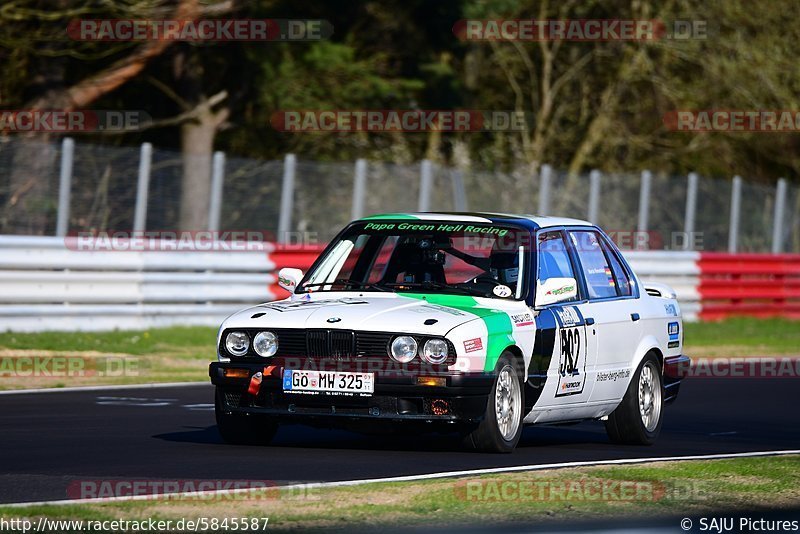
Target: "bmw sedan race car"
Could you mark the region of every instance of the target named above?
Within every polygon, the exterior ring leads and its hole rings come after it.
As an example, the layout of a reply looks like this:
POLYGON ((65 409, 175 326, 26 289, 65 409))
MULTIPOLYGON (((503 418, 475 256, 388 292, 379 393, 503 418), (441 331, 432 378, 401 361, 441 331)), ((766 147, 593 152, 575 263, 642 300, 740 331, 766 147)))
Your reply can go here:
POLYGON ((223 439, 232 443, 268 443, 283 421, 329 426, 337 423, 369 429, 389 423, 409 422, 431 429, 460 432, 467 446, 483 451, 510 452, 517 446, 524 425, 603 420, 610 439, 615 443, 652 444, 661 430, 665 404, 675 399, 690 359, 682 354, 682 319, 675 293, 663 284, 642 284, 606 233, 590 223, 572 219, 491 214, 422 213, 375 215, 349 224, 329 245, 306 274, 288 267, 279 271, 278 284, 292 294, 284 300, 261 304, 234 314, 224 321, 218 333, 218 361, 210 365, 210 377, 216 388, 216 422, 223 439))

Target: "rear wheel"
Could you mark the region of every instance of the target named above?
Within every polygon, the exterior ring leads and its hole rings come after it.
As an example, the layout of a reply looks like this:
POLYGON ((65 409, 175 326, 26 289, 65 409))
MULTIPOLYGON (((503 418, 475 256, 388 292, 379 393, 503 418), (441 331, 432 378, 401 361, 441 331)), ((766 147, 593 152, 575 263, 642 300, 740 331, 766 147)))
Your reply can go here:
POLYGON ((271 420, 267 416, 235 414, 226 410, 222 390, 216 387, 215 402, 215 412, 217 427, 221 436, 226 443, 241 445, 266 445, 272 440, 278 430, 278 424, 271 420))
POLYGON ((524 400, 524 391, 521 373, 512 354, 504 352, 497 362, 495 378, 489 397, 485 413, 482 421, 473 431, 466 436, 465 441, 466 446, 482 451, 505 453, 512 452, 519 441, 522 431, 522 427, 524 400))
POLYGON ((664 392, 663 379, 659 362, 655 355, 649 353, 645 357, 633 377, 626 393, 621 403, 609 417, 605 424, 608 435, 613 443, 629 444, 652 445, 658 436, 662 426, 662 419, 664 392))

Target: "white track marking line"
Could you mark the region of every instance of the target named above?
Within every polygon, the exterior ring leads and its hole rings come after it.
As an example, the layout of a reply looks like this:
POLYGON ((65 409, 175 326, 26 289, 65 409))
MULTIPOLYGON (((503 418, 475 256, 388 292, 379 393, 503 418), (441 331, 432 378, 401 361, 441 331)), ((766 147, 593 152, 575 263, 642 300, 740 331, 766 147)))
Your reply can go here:
POLYGON ((186 387, 204 385, 211 385, 207 380, 202 382, 191 382, 159 383, 127 384, 122 385, 90 386, 82 386, 58 388, 48 388, 30 389, 8 390, 0 391, 0 395, 26 394, 35 393, 83 392, 114 390, 140 389, 171 387, 186 387))
MULTIPOLYGON (((711 460, 754 457, 780 456, 800 454, 799 450, 762 451, 754 452, 662 457, 571 462, 478 469, 381 478, 315 483, 305 483, 268 487, 269 490, 313 489, 354 486, 377 483, 403 482, 482 475, 486 474, 571 468, 576 467, 588 467, 608 465, 625 465, 664 462, 711 460)), ((202 491, 110 497, 0 504, 0 507, 25 507, 47 505, 66 505, 89 504, 134 501, 175 501, 184 498, 199 498, 217 495, 233 495, 257 491, 251 488, 228 490, 202 491)))

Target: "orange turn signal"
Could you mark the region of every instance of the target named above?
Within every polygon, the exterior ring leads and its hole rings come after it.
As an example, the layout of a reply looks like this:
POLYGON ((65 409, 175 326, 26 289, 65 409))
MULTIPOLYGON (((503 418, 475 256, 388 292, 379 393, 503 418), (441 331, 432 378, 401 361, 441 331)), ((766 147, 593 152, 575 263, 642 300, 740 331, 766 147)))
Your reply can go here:
POLYGON ((438 377, 418 376, 417 379, 417 385, 427 386, 442 387, 446 386, 446 377, 438 377))
POLYGON ((224 368, 223 371, 223 376, 231 378, 249 378, 249 370, 242 368, 224 368))

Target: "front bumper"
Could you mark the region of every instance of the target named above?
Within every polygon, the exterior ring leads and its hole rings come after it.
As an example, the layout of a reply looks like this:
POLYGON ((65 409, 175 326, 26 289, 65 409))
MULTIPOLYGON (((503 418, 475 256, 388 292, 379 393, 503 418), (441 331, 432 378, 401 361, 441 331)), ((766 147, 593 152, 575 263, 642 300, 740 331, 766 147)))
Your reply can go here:
MULTIPOLYGON (((271 361, 269 366, 261 362, 213 362, 208 369, 211 381, 221 393, 220 399, 226 412, 267 415, 280 419, 308 422, 328 422, 345 419, 360 420, 385 420, 452 423, 460 422, 471 423, 480 421, 484 415, 494 376, 488 373, 464 373, 447 371, 425 372, 424 376, 445 377, 446 386, 425 386, 416 384, 421 372, 375 372, 374 393, 370 396, 342 396, 338 395, 285 393, 282 388, 283 364, 271 361), (262 372, 263 378, 257 394, 247 392, 251 378, 256 372, 262 372), (225 369, 247 369, 247 377, 235 378, 224 375, 225 369)), ((340 365, 336 370, 351 370, 340 365)), ((289 368, 308 368, 294 365, 289 368)))

